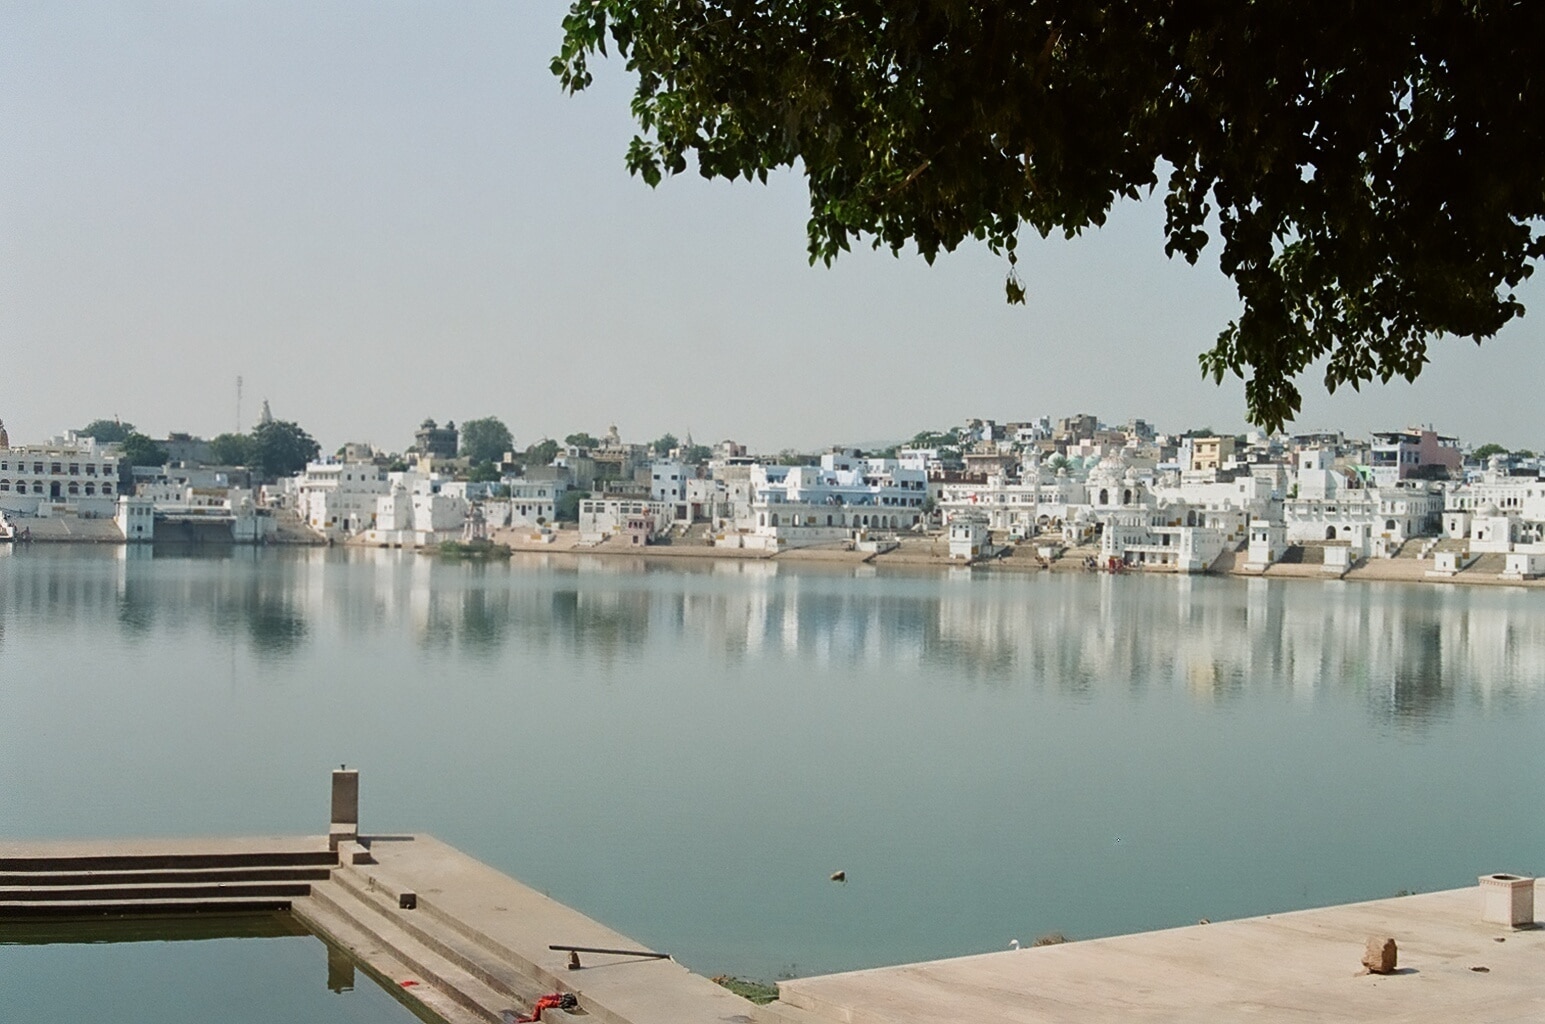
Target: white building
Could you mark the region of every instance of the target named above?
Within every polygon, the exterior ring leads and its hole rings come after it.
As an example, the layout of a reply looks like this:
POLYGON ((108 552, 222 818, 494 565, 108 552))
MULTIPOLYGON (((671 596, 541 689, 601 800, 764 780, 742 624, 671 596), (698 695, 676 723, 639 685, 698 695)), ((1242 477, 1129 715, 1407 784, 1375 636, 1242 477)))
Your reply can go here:
POLYGON ((685 503, 686 499, 686 482, 693 475, 683 463, 673 460, 657 460, 650 465, 650 496, 652 501, 685 503))
MULTIPOLYGON (((1181 502, 1197 512, 1242 514, 1249 519, 1281 520, 1280 500, 1282 496, 1277 490, 1274 473, 1257 475, 1241 467, 1226 471, 1209 470, 1187 471, 1154 483, 1153 494, 1159 502, 1181 502)), ((1235 516, 1229 516, 1226 524, 1219 516, 1215 526, 1232 527, 1235 516)))
POLYGON ((729 505, 728 489, 724 482, 716 479, 691 478, 686 481, 686 499, 689 517, 692 522, 706 521, 715 523, 726 515, 729 505))
POLYGON ((1512 475, 1506 472, 1502 459, 1497 457, 1477 481, 1449 487, 1443 514, 1443 534, 1448 537, 1469 540, 1472 551, 1510 552, 1514 545, 1534 545, 1545 542, 1545 478, 1532 475, 1512 475))
POLYGON ((989 525, 985 514, 967 512, 955 515, 950 521, 948 529, 948 556, 950 560, 974 561, 992 554, 989 525))
POLYGON ((375 525, 378 499, 390 491, 387 470, 373 462, 342 462, 324 461, 310 463, 295 480, 296 509, 312 529, 333 538, 360 533, 375 525))
POLYGON ((1263 520, 1255 520, 1250 523, 1245 569, 1260 573, 1280 559, 1286 549, 1286 533, 1285 526, 1279 522, 1270 522, 1263 520))
POLYGON ((154 540, 155 508, 152 500, 145 497, 123 495, 118 499, 115 517, 116 522, 126 541, 135 542, 149 542, 154 540))
POLYGON ((663 534, 672 524, 675 512, 675 502, 659 502, 628 496, 604 495, 596 498, 582 499, 579 504, 579 539, 581 544, 594 545, 614 536, 626 535, 636 544, 642 545, 663 534))
POLYGON ((375 499, 373 525, 362 531, 366 542, 383 546, 416 547, 460 539, 469 513, 469 504, 463 495, 443 492, 445 481, 436 477, 421 477, 416 472, 388 473, 389 492, 375 499))
POLYGON ((1239 513, 1233 529, 1208 524, 1208 514, 1180 502, 1149 509, 1118 510, 1104 518, 1101 536, 1101 559, 1110 567, 1148 568, 1187 573, 1205 572, 1230 544, 1238 541, 1244 528, 1244 513, 1239 513))
POLYGON ((40 515, 70 513, 107 518, 116 517, 119 486, 119 457, 89 438, 81 439, 73 437, 52 440, 49 444, 0 447, 0 510, 22 515, 40 515))
POLYGON ((931 482, 937 507, 946 526, 954 523, 956 519, 980 517, 989 529, 1024 536, 1031 536, 1038 532, 1042 486, 1038 478, 1014 481, 1000 474, 988 476, 984 481, 974 480, 963 474, 939 474, 939 479, 931 482))
POLYGON ((509 491, 508 503, 510 507, 509 526, 525 528, 550 524, 555 520, 558 500, 567 489, 566 481, 558 479, 529 479, 522 477, 506 477, 503 482, 509 491))
POLYGON ((1289 544, 1311 541, 1347 541, 1358 555, 1388 558, 1409 538, 1435 534, 1440 527, 1443 497, 1440 487, 1416 479, 1385 486, 1371 486, 1356 472, 1333 469, 1331 453, 1324 449, 1315 448, 1300 450, 1295 494, 1283 502, 1283 519, 1289 544))
POLYGON ((869 459, 849 451, 824 454, 820 466, 753 466, 750 475, 753 496, 747 521, 741 524, 742 531, 760 538, 750 546, 783 548, 835 543, 856 539, 870 531, 898 532, 922 526, 928 487, 925 472, 892 459, 869 459))

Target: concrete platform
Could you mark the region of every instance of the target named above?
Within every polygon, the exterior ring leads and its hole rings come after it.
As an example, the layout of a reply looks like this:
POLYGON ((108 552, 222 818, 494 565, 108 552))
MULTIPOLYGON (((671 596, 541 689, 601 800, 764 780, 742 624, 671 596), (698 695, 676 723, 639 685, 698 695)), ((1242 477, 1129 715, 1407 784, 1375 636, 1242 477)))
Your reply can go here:
POLYGON ((998 1021, 1019 1024, 1266 1021, 1279 1022, 1398 1022, 1402 1024, 1545 1021, 1545 931, 1482 923, 1480 887, 1096 940, 780 982, 780 1001, 758 1011, 758 1020, 783 1024, 897 1024, 901 1022, 998 1021), (1398 974, 1385 976, 1362 974, 1360 963, 1367 937, 1391 935, 1399 946, 1398 974))
MULTIPOLYGON (((672 961, 641 955, 580 953, 578 970, 555 945, 640 951, 640 944, 427 835, 376 835, 330 849, 328 836, 182 840, 91 840, 0 844, 0 874, 15 890, 10 913, 25 920, 43 907, 51 914, 114 913, 128 926, 147 915, 282 909, 323 937, 343 963, 356 962, 423 1018, 453 1024, 499 1024, 549 991, 572 993, 595 1024, 893 1024, 950 1021, 1020 1024, 1127 1024, 1231 1021, 1448 1023, 1545 1021, 1545 929, 1483 923, 1480 887, 1125 936, 781 982, 779 1001, 761 1008, 672 961), (1372 936, 1392 936, 1399 945, 1399 971, 1371 976, 1360 970, 1365 941, 1372 936), (231 900, 250 889, 248 904, 231 900)), ((53 935, 44 924, 23 920, 24 934, 53 935)), ((1535 906, 1545 908, 1545 885, 1536 882, 1535 906)), ((560 1024, 572 1017, 555 1010, 548 1019, 560 1024)))
MULTIPOLYGON (((576 994, 582 1011, 607 1024, 750 1024, 753 1004, 670 960, 580 953, 581 969, 568 970, 569 953, 547 948, 554 944, 637 950, 640 944, 427 835, 361 837, 371 863, 345 863, 335 870, 333 881, 353 896, 353 903, 334 890, 321 887, 309 901, 296 901, 294 913, 326 934, 329 915, 367 904, 367 912, 352 919, 368 936, 366 942, 333 935, 382 978, 414 982, 409 994, 443 994, 484 1020, 516 996, 527 1000, 535 992, 560 991, 576 994), (432 984, 421 985, 416 971, 433 973, 432 984)), ((425 1005, 446 1020, 462 1019, 444 1006, 425 1005)))
MULTIPOLYGON (((567 992, 579 998, 578 1012, 605 1024, 751 1024, 752 1003, 667 959, 581 952, 581 968, 569 970, 569 952, 549 949, 554 944, 638 951, 641 944, 531 889, 427 835, 364 836, 331 849, 329 836, 0 842, 0 924, 21 934, 41 934, 42 918, 64 918, 88 928, 103 920, 154 930, 151 919, 173 922, 190 916, 286 912, 360 965, 423 1019, 455 1024, 502 1024, 504 1017, 529 1012, 542 993, 567 992)), ((561 1024, 572 1015, 550 1010, 543 1018, 561 1024)))

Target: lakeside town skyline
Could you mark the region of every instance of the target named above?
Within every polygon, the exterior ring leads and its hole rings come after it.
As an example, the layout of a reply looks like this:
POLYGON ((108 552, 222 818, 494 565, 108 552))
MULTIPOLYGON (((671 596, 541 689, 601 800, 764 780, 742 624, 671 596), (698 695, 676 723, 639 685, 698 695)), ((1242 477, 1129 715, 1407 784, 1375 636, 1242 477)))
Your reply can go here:
MULTIPOLYGON (((1545 442, 1530 436, 1506 437, 1463 437, 1446 429, 1446 423, 1431 417, 1397 424, 1388 423, 1361 433, 1332 423, 1298 430, 1293 424, 1271 435, 1251 425, 1204 421, 1158 424, 1137 415, 1107 422, 1097 414, 1063 411, 1054 415, 1042 413, 1012 417, 965 416, 954 422, 915 425, 911 433, 900 436, 884 436, 858 428, 854 436, 825 439, 809 445, 757 446, 743 443, 733 432, 723 437, 698 434, 688 425, 666 427, 646 436, 623 430, 633 444, 650 445, 659 437, 672 437, 710 448, 729 441, 756 455, 773 456, 788 454, 816 456, 825 451, 852 449, 874 452, 906 445, 924 434, 945 434, 973 423, 1006 424, 1049 422, 1068 417, 1091 416, 1100 428, 1118 429, 1136 422, 1148 424, 1158 434, 1174 437, 1205 433, 1242 437, 1284 437, 1336 434, 1349 439, 1405 429, 1427 429, 1459 438, 1466 450, 1494 444, 1508 451, 1545 451, 1545 442)), ((76 435, 86 437, 85 428, 96 422, 119 422, 154 440, 189 439, 206 441, 227 434, 246 434, 266 416, 294 423, 316 440, 323 460, 342 453, 349 445, 364 445, 382 454, 399 455, 412 451, 412 442, 396 443, 403 437, 412 437, 424 421, 408 419, 386 442, 354 433, 334 439, 319 437, 310 431, 308 417, 272 412, 267 398, 247 399, 249 414, 237 430, 234 418, 231 428, 207 430, 177 428, 151 433, 137 416, 114 413, 91 416, 78 426, 65 426, 39 431, 1 414, 0 421, 16 444, 39 444, 76 435)), ((516 453, 550 440, 563 446, 567 437, 586 434, 598 438, 619 427, 615 421, 603 424, 569 426, 551 433, 540 431, 522 436, 510 427, 516 453)), ((497 413, 488 412, 466 417, 448 417, 437 422, 448 424, 493 420, 509 428, 509 419, 497 413)))
POLYGON ((939 564, 1015 560, 1031 572, 1068 564, 1088 570, 1263 573, 1284 568, 1343 576, 1353 570, 1450 579, 1467 570, 1505 581, 1532 581, 1545 573, 1545 478, 1536 451, 1474 444, 1424 426, 1378 432, 1363 440, 1340 433, 1232 435, 1203 428, 1172 435, 1137 417, 1114 427, 1087 413, 1001 423, 981 417, 874 452, 834 446, 822 453, 755 454, 731 439, 708 445, 667 434, 648 442, 625 440, 617 426, 520 447, 499 420, 421 421, 412 446, 400 453, 351 442, 328 457, 298 423, 275 418, 266 400, 252 434, 150 439, 123 422, 98 421, 47 444, 13 444, 0 421, 0 528, 7 539, 145 543, 170 537, 193 543, 332 543, 458 551, 464 542, 507 555, 520 548, 637 552, 652 545, 718 558, 765 557, 806 549, 819 555, 939 564))

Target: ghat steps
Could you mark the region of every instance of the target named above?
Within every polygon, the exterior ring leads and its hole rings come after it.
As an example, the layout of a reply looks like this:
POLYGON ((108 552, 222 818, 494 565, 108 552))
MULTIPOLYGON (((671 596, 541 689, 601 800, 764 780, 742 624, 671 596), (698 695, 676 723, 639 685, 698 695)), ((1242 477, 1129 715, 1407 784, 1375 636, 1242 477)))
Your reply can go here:
POLYGON ((326 880, 337 859, 325 836, 294 839, 200 840, 147 840, 124 843, 64 842, 28 846, 0 845, 0 919, 114 916, 288 910, 293 900, 309 895, 313 883, 326 880))

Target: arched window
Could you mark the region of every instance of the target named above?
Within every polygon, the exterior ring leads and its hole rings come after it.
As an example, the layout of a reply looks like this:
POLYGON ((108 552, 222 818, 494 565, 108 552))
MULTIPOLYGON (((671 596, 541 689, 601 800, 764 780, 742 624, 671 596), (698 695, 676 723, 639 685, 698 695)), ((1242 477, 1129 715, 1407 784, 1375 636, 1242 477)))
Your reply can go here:
POLYGON ((0 492, 8 493, 10 490, 10 484, 9 480, 0 479, 0 492))
POLYGON ((1336 528, 1334 525, 1327 527, 1325 539, 1330 540, 1336 539, 1336 528))
POLYGON ((1132 493, 1131 489, 1125 489, 1123 492, 1123 504, 1131 504, 1132 500, 1132 493))
POLYGON ((40 481, 33 481, 33 493, 37 495, 42 495, 44 492, 44 484, 40 481))
POLYGON ((113 493, 113 485, 109 482, 103 482, 102 487, 102 493, 106 495, 113 493))
POLYGON ((1102 488, 1099 494, 1099 505, 1109 505, 1109 494, 1108 490, 1102 488))
POLYGON ((95 492, 95 483, 87 482, 85 486, 85 496, 94 496, 95 492))
POLYGON ((80 490, 78 483, 71 481, 68 486, 68 493, 73 496, 79 494, 80 490))
POLYGON ((1396 521, 1392 519, 1388 519, 1385 525, 1385 529, 1389 531, 1394 531, 1397 527, 1396 521))

